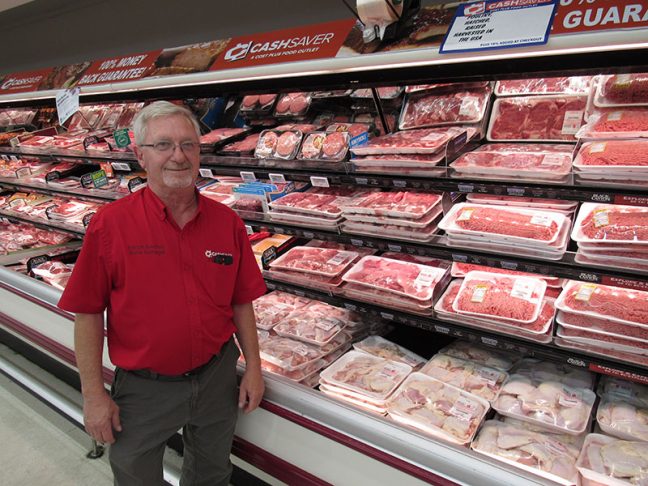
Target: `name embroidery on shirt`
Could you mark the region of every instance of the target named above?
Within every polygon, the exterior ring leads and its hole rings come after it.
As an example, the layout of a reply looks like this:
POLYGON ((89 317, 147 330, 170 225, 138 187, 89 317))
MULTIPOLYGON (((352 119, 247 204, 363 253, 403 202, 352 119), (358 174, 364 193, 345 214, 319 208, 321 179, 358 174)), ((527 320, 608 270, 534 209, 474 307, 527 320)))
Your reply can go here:
POLYGON ((224 265, 229 265, 233 264, 233 258, 232 254, 228 253, 216 252, 209 250, 205 250, 205 256, 213 263, 224 265))
POLYGON ((127 245, 128 255, 157 255, 155 256, 165 255, 166 251, 164 246, 160 245, 127 245))

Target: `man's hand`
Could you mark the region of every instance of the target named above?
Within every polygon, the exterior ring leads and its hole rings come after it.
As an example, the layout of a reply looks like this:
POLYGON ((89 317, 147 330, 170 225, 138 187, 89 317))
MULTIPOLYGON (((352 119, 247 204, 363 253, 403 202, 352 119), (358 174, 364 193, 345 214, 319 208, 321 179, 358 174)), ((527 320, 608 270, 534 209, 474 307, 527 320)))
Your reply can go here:
POLYGON ((84 398, 84 404, 83 408, 85 429, 89 435, 98 442, 111 444, 115 442, 113 430, 120 432, 122 430, 119 415, 119 408, 106 392, 93 396, 84 398))
POLYGON ((262 398, 265 387, 262 374, 260 368, 254 367, 246 367, 246 371, 245 371, 240 384, 239 399, 238 405, 246 414, 257 408, 262 398))

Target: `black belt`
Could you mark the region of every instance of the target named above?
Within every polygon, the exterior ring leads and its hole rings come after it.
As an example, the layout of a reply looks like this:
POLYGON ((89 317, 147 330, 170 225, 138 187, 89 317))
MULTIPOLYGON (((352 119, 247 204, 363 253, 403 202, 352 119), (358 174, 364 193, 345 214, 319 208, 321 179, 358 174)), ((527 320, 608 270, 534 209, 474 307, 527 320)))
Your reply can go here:
POLYGON ((164 375, 147 369, 123 370, 135 376, 142 378, 160 381, 174 382, 185 381, 197 376, 221 356, 227 343, 225 343, 219 353, 211 357, 209 361, 202 365, 179 375, 164 375))

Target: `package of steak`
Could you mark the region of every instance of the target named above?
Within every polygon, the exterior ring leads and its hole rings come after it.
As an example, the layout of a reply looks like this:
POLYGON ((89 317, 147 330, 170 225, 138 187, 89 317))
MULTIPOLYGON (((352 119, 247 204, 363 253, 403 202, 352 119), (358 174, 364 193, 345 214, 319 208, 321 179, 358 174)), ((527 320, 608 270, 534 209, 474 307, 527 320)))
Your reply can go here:
POLYGON ((648 73, 633 73, 631 74, 621 74, 602 76, 601 75, 593 101, 596 107, 637 106, 648 106, 648 73))
POLYGON ((291 249, 271 263, 270 267, 274 269, 297 271, 312 274, 320 275, 331 278, 337 276, 344 271, 346 267, 358 257, 358 253, 349 251, 312 247, 299 246, 291 249))
POLYGON ((246 154, 253 154, 258 144, 260 134, 258 133, 248 135, 248 136, 242 140, 234 142, 229 143, 219 150, 219 153, 239 155, 246 154))
POLYGON ((217 128, 208 133, 201 136, 200 139, 200 146, 201 152, 212 152, 226 144, 244 137, 250 132, 250 128, 217 128))
POLYGON ((424 84, 422 85, 409 85, 405 87, 405 94, 416 93, 423 91, 430 91, 437 90, 435 91, 448 90, 462 90, 487 87, 490 83, 487 81, 481 81, 477 82, 453 83, 424 84))
POLYGON ((454 124, 477 123, 483 119, 489 102, 491 91, 489 87, 471 90, 461 90, 441 93, 433 92, 428 92, 420 94, 409 95, 400 114, 399 126, 401 130, 454 124))
MULTIPOLYGON (((382 87, 376 88, 380 99, 389 100, 395 99, 399 97, 403 92, 403 87, 394 86, 392 87, 382 87)), ((364 89, 358 89, 353 91, 350 97, 361 98, 372 98, 372 93, 371 89, 368 88, 364 89)))
POLYGON ((585 95, 589 93, 592 77, 590 76, 573 76, 569 77, 529 78, 528 79, 508 80, 497 81, 495 89, 495 95, 499 97, 504 96, 518 96, 558 94, 572 94, 585 95))
POLYGON ((563 95, 547 95, 543 96, 526 96, 501 98, 495 99, 486 138, 490 141, 546 141, 550 142, 559 141, 576 141, 576 135, 583 123, 583 118, 587 102, 587 96, 563 95))
POLYGON ((610 112, 608 111, 594 115, 589 119, 587 124, 580 128, 576 134, 577 138, 586 140, 607 139, 615 139, 648 138, 648 107, 645 108, 637 107, 633 109, 620 109, 610 112))
POLYGON ((454 145, 454 148, 463 146, 467 139, 466 129, 453 127, 442 127, 438 128, 431 128, 401 131, 396 132, 370 139, 367 144, 355 146, 351 148, 351 152, 355 155, 392 154, 434 154, 447 149, 449 145, 454 145))
POLYGON ((300 153, 299 158, 305 160, 338 161, 345 160, 349 149, 349 132, 339 132, 313 132, 305 136, 300 153))
POLYGON ((280 95, 275 107, 274 116, 281 117, 290 116, 292 117, 305 115, 310 106, 312 98, 310 93, 306 92, 295 92, 280 95))
POLYGON ((263 94, 261 95, 248 95, 244 97, 241 103, 240 110, 243 114, 252 112, 257 113, 270 113, 277 98, 277 94, 263 94))

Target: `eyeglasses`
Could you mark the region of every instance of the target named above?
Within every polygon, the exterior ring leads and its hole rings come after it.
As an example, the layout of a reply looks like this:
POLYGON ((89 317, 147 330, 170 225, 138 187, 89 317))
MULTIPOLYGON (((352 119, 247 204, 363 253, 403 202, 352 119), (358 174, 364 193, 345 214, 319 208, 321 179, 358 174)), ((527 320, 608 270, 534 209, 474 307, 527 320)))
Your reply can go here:
POLYGON ((175 151, 176 147, 179 146, 182 152, 186 154, 191 154, 196 152, 199 148, 199 144, 195 142, 188 141, 177 144, 169 141, 162 141, 152 144, 142 144, 138 147, 150 147, 159 153, 169 153, 175 151))

